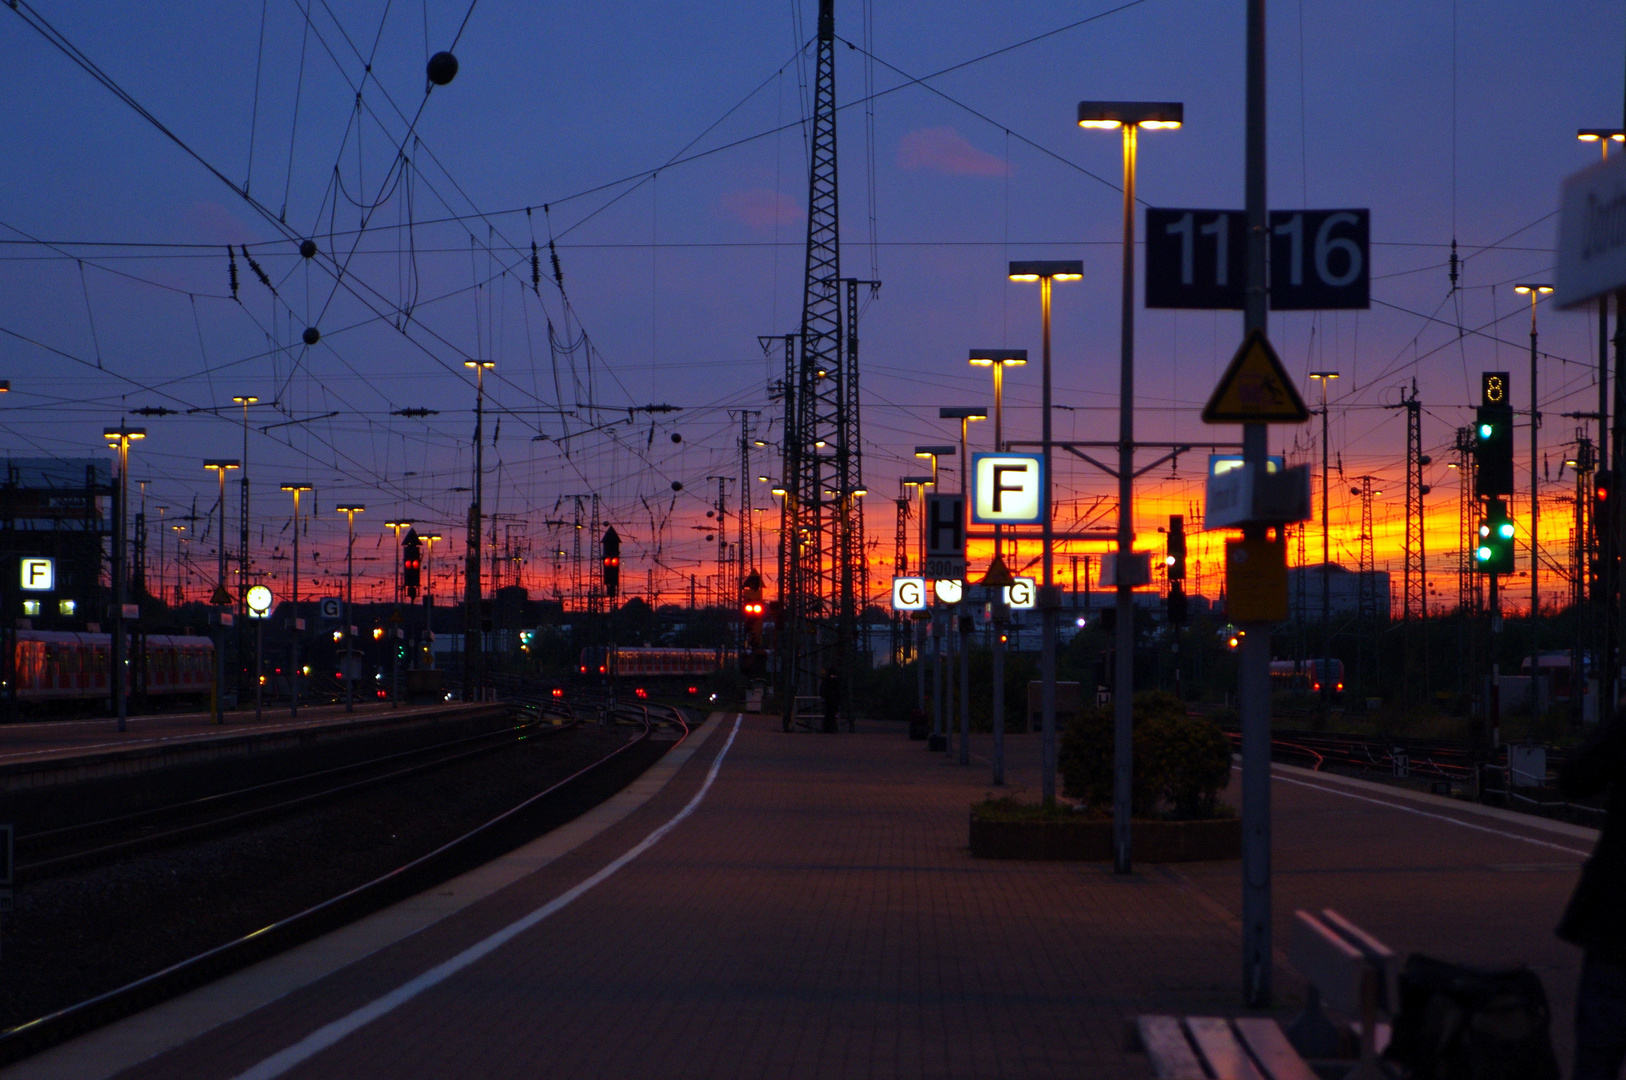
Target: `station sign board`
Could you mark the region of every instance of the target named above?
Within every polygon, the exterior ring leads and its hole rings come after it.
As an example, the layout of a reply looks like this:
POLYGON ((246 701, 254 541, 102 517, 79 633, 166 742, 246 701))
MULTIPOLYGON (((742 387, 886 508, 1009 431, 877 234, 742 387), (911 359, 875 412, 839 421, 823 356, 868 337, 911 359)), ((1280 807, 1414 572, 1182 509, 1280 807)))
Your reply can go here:
POLYGON ((1561 189, 1554 302, 1561 308, 1572 308, 1626 286, 1626 156, 1618 155, 1566 177, 1561 189))
POLYGON ((926 582, 924 578, 916 577, 894 577, 892 581, 892 609, 899 611, 912 611, 923 610, 927 607, 926 582))
POLYGON ((965 497, 959 494, 934 494, 926 495, 926 556, 924 569, 926 577, 937 579, 952 578, 957 579, 965 577, 966 538, 965 497))
POLYGON ((24 557, 19 560, 20 570, 20 588, 24 591, 47 592, 55 589, 54 560, 46 557, 24 557))
POLYGON ((1045 518, 1043 460, 1039 455, 1003 453, 979 453, 973 455, 973 503, 972 522, 976 524, 1040 524, 1045 518))

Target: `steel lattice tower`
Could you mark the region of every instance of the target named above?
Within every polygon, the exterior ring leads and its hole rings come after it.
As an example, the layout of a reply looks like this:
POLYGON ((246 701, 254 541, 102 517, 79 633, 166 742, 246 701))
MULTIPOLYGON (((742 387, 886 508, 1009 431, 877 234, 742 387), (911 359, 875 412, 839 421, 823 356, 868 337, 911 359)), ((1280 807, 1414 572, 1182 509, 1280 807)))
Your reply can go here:
POLYGON ((1474 569, 1473 553, 1477 545, 1478 504, 1474 495, 1474 433, 1471 427, 1457 428, 1454 446, 1458 456, 1459 492, 1459 519, 1458 600, 1459 612, 1465 616, 1477 614, 1481 607, 1481 588, 1479 578, 1474 569))
POLYGON ((854 560, 863 560, 861 534, 854 536, 855 522, 861 524, 855 373, 846 371, 848 356, 844 355, 839 245, 833 0, 820 0, 811 133, 806 255, 799 357, 786 385, 787 423, 785 449, 786 567, 780 584, 785 625, 780 637, 786 689, 782 699, 784 722, 790 725, 794 696, 813 693, 821 668, 838 663, 850 673, 857 620, 854 560))
POLYGON ((1370 635, 1374 634, 1377 609, 1375 590, 1374 537, 1372 507, 1374 476, 1364 475, 1356 478, 1360 484, 1351 493, 1359 498, 1361 509, 1361 525, 1358 539, 1357 592, 1357 673, 1364 688, 1371 688, 1366 675, 1367 643, 1370 635))
MULTIPOLYGON (((906 495, 895 499, 896 515, 895 542, 893 563, 895 576, 908 576, 908 553, 907 532, 910 504, 906 495)), ((912 635, 903 633, 904 620, 894 611, 891 620, 892 639, 891 643, 893 662, 901 665, 911 654, 912 635)))
POLYGON ((1426 560, 1423 521, 1423 498, 1425 491, 1421 473, 1425 463, 1421 441, 1421 411, 1414 379, 1410 397, 1403 399, 1401 405, 1407 412, 1406 503, 1404 578, 1402 612, 1403 621, 1409 622, 1415 618, 1426 618, 1426 560))

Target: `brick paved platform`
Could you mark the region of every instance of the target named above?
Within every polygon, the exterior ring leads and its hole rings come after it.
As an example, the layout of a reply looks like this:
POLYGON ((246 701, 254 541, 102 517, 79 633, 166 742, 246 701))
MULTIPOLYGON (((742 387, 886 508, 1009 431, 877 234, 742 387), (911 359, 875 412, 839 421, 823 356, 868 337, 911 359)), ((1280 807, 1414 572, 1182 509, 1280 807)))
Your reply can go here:
MULTIPOLYGON (((747 717, 703 802, 661 839, 594 887, 488 953, 280 1072, 273 1056, 393 992, 569 891, 622 856, 689 804, 727 741, 730 717, 661 791, 625 819, 501 891, 284 997, 119 1074, 133 1078, 324 1077, 432 1078, 465 1077, 1146 1077, 1145 1061, 1122 1050, 1124 1019, 1142 1011, 1239 1012, 1238 863, 1143 866, 1121 879, 1102 866, 971 860, 967 848, 967 805, 987 792, 985 768, 957 766, 890 730, 853 736, 781 735, 775 718, 747 717)), ((1294 906, 1337 906, 1396 947, 1472 962, 1530 961, 1552 994, 1564 1056, 1577 955, 1550 934, 1589 841, 1583 836, 1282 770, 1275 785, 1277 942, 1294 906)), ((1036 746, 1029 736, 1009 739, 1012 780, 1036 785, 1036 746)), ((1277 990, 1289 1014, 1299 986, 1279 968, 1277 990)), ((73 1044, 52 1053, 57 1075, 72 1075, 73 1044)), ((47 1076, 24 1062, 6 1075, 47 1076)))

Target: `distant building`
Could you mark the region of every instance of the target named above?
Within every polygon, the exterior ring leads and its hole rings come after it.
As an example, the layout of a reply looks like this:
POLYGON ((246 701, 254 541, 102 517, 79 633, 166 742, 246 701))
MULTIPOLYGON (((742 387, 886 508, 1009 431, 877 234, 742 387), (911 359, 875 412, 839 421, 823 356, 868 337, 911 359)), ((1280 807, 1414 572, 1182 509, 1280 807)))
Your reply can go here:
MULTIPOLYGON (((1360 575, 1338 564, 1323 564, 1315 566, 1288 568, 1288 595, 1290 619, 1312 622, 1319 620, 1323 613, 1323 580, 1327 583, 1330 614, 1334 617, 1348 617, 1358 615, 1360 575)), ((1389 617, 1390 577, 1387 571, 1375 571, 1371 574, 1369 603, 1377 618, 1384 621, 1389 617)))

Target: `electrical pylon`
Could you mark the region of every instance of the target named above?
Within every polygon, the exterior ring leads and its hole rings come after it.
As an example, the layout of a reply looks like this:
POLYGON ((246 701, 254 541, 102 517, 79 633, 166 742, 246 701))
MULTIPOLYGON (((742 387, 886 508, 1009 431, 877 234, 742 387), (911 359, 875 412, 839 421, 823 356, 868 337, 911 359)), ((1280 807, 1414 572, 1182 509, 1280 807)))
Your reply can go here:
POLYGON ((1456 430, 1454 448, 1458 456, 1459 504, 1458 608, 1463 617, 1477 615, 1481 606, 1480 583, 1474 569, 1473 553, 1477 545, 1478 504, 1474 495, 1474 457, 1475 439, 1472 427, 1463 427, 1456 430))

